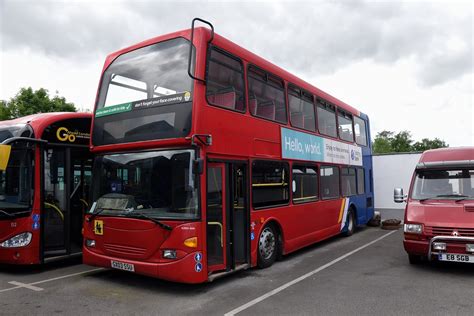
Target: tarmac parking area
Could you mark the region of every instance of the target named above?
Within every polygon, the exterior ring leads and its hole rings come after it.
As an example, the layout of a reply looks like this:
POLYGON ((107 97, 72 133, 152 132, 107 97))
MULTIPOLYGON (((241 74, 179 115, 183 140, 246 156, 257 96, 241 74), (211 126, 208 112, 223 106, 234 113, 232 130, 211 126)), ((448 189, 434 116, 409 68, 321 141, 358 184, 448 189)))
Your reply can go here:
POLYGON ((331 314, 335 315, 354 314, 366 315, 371 314, 471 314, 474 309, 474 264, 460 264, 423 263, 415 266, 410 265, 402 244, 402 232, 382 230, 378 228, 363 228, 349 238, 337 237, 304 249, 288 256, 268 269, 251 269, 217 280, 212 283, 197 285, 176 284, 130 273, 87 266, 76 260, 48 265, 44 267, 16 267, 0 266, 0 310, 2 314, 43 314, 66 313, 71 315, 96 314, 220 315, 252 315, 287 314, 300 315, 331 314))

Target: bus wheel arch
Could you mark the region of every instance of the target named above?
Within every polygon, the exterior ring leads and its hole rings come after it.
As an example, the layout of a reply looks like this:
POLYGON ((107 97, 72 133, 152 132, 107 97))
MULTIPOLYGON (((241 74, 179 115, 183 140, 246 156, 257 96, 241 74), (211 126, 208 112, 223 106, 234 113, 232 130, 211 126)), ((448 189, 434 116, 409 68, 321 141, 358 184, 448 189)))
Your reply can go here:
POLYGON ((276 260, 278 261, 282 260, 284 252, 284 245, 283 230, 279 222, 273 219, 266 224, 269 225, 273 225, 274 228, 277 235, 277 251, 276 260))

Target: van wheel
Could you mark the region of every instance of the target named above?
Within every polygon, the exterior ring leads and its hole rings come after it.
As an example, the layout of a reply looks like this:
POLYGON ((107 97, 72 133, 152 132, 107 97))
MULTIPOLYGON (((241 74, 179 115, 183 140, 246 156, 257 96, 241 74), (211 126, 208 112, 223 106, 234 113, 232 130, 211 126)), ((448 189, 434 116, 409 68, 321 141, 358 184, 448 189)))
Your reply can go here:
POLYGON ((410 264, 415 265, 421 263, 422 259, 422 257, 418 255, 408 254, 409 262, 410 264))
POLYGON ((270 266, 275 262, 277 254, 277 236, 274 228, 270 225, 266 225, 262 231, 259 238, 258 243, 258 268, 266 268, 270 266))
POLYGON ((341 234, 344 236, 347 237, 352 236, 355 231, 355 225, 356 227, 355 220, 355 213, 352 207, 350 207, 347 214, 346 220, 347 226, 347 230, 341 234))

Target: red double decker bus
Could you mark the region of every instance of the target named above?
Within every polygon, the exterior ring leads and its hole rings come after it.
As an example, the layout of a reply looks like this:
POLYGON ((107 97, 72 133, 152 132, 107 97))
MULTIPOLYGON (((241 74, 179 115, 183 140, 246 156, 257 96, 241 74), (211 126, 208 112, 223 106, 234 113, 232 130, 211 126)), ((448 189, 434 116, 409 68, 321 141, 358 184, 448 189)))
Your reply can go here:
POLYGON ((43 113, 0 122, 0 263, 11 264, 37 264, 81 254, 82 246, 82 222, 85 212, 89 207, 89 197, 92 163, 91 155, 89 150, 91 114, 81 113, 43 113))
POLYGON ((232 272, 256 266, 267 267, 283 255, 324 239, 340 234, 351 235, 357 225, 364 225, 373 215, 372 162, 368 116, 217 34, 210 28, 194 28, 194 21, 191 29, 157 37, 111 54, 107 57, 98 91, 92 128, 91 149, 96 156, 93 169, 93 204, 84 223, 84 262, 91 265, 121 269, 177 282, 194 283, 209 281, 232 272))

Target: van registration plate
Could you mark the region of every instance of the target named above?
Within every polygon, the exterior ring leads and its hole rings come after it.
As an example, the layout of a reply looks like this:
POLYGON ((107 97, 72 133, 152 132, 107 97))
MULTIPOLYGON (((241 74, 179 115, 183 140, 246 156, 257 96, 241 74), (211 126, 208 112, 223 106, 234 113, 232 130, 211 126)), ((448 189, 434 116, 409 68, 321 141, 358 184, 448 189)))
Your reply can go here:
POLYGON ((111 260, 111 267, 117 269, 133 272, 135 271, 134 266, 133 264, 125 263, 117 261, 111 260))
POLYGON ((441 261, 460 262, 470 263, 474 263, 474 255, 460 254, 448 254, 450 253, 444 254, 444 253, 438 255, 438 260, 441 261))

